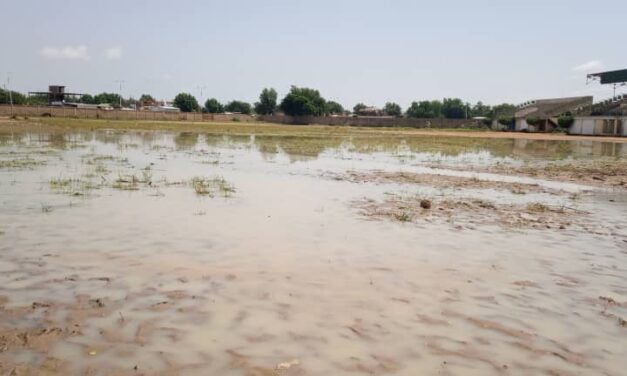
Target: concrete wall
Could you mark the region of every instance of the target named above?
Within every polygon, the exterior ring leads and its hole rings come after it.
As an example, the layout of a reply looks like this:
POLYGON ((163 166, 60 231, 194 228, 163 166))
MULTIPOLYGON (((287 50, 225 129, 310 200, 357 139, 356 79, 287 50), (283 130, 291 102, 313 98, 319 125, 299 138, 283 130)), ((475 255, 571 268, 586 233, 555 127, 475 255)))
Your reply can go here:
POLYGON ((452 128, 475 127, 481 124, 478 121, 462 119, 424 119, 406 118, 384 117, 348 117, 350 116, 334 117, 329 116, 319 117, 308 116, 306 117, 298 117, 271 115, 269 116, 258 116, 259 120, 272 123, 293 124, 309 124, 368 127, 402 127, 425 128, 452 128))
POLYGON ((45 116, 87 119, 138 120, 173 121, 208 121, 225 122, 234 121, 247 122, 260 121, 283 124, 310 124, 371 127, 402 127, 425 128, 452 128, 475 127, 482 125, 478 121, 462 119, 425 119, 382 117, 333 117, 329 116, 319 117, 296 117, 272 115, 268 116, 256 116, 237 114, 230 114, 173 113, 163 112, 107 110, 83 108, 36 106, 16 106, 0 105, 0 116, 12 116, 10 115, 37 117, 45 116))
POLYGON ((515 120, 515 130, 517 131, 521 131, 525 130, 532 131, 534 130, 532 126, 528 125, 525 118, 518 118, 516 119, 515 120))
POLYGON ((622 136, 627 137, 627 117, 597 116, 584 116, 580 117, 575 117, 574 122, 568 130, 568 134, 581 135, 615 136, 622 136))
POLYGON ((515 131, 542 132, 551 132, 555 130, 555 122, 557 122, 557 119, 541 119, 540 124, 534 125, 530 125, 525 118, 516 118, 515 121, 515 131))
POLYGON ((37 117, 45 116, 87 119, 135 120, 181 121, 210 121, 223 122, 234 121, 249 122, 256 121, 255 117, 250 115, 236 114, 222 114, 181 113, 162 112, 109 110, 63 107, 33 106, 18 106, 0 105, 0 116, 12 116, 10 115, 37 117))

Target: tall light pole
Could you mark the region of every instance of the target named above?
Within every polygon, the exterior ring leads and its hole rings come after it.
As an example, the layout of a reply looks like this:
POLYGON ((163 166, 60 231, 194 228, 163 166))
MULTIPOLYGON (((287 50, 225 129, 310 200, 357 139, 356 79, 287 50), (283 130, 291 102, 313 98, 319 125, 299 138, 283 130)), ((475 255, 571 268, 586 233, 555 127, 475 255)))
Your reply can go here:
POLYGON ((205 85, 201 86, 197 86, 197 88, 200 92, 200 102, 201 109, 204 105, 203 98, 203 90, 207 88, 207 86, 203 86, 205 85))
POLYGON ((115 82, 119 84, 119 102, 120 108, 122 108, 122 84, 126 82, 123 80, 116 80, 115 82))

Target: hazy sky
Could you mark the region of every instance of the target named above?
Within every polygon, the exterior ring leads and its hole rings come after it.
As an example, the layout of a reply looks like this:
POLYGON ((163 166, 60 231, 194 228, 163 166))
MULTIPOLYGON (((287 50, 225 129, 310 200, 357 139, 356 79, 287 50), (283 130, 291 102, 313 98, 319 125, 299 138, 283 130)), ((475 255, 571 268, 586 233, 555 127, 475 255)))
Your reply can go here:
POLYGON ((413 100, 459 97, 472 102, 482 100, 487 103, 520 102, 533 98, 594 94, 596 101, 611 96, 612 88, 586 84, 586 72, 627 68, 627 1, 540 0, 446 1, 374 0, 180 1, 67 1, 1 0, 0 63, 0 83, 5 84, 9 71, 12 88, 22 91, 46 89, 49 83, 65 84, 70 91, 93 93, 119 90, 116 80, 124 80, 123 96, 151 93, 158 98, 170 98, 184 90, 200 98, 200 87, 204 86, 202 98, 215 97, 222 101, 234 99, 254 101, 263 87, 275 87, 281 97, 293 85, 317 88, 327 98, 351 107, 358 102, 380 106, 387 101, 396 101, 405 107, 413 100))

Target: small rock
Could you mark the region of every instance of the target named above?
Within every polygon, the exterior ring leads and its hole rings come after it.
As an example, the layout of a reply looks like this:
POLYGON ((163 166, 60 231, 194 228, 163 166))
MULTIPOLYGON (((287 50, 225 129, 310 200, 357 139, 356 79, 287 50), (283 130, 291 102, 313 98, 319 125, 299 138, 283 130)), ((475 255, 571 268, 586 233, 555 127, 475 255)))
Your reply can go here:
POLYGON ((43 308, 47 308, 51 306, 47 303, 33 302, 32 305, 32 309, 43 308))
POLYGON ((430 200, 422 199, 420 202, 420 207, 424 209, 431 209, 432 204, 430 200))
POLYGON ((105 305, 102 299, 98 298, 96 299, 90 299, 89 301, 90 305, 94 308, 103 308, 105 305))

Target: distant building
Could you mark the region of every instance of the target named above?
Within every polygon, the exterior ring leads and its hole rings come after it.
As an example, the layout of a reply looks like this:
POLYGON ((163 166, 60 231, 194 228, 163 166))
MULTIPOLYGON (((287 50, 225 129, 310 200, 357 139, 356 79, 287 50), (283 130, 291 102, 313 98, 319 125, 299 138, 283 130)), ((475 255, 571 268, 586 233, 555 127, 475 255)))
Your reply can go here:
POLYGON ((383 110, 373 106, 368 106, 370 107, 365 107, 359 110, 357 114, 359 116, 380 116, 384 115, 384 111, 383 110))
POLYGON ((594 104, 591 110, 591 115, 600 116, 627 116, 627 94, 622 94, 602 101, 594 104))
POLYGON ((180 112, 179 108, 173 106, 173 103, 165 100, 160 101, 142 102, 140 108, 141 111, 160 112, 180 112))
POLYGON ((555 129, 558 125, 557 119, 562 115, 567 113, 574 114, 588 111, 592 108, 593 100, 593 96, 584 96, 580 97, 558 98, 532 100, 519 105, 514 115, 515 121, 515 131, 545 132, 549 132, 555 129), (532 118, 538 122, 533 124, 528 123, 532 118))
POLYGON ((161 106, 152 106, 148 107, 148 111, 155 112, 180 112, 182 111, 178 108, 173 106, 163 105, 159 105, 161 106))
POLYGON ((78 93, 70 93, 65 91, 65 86, 59 85, 49 85, 49 88, 47 92, 30 92, 27 94, 31 95, 46 96, 48 100, 48 104, 51 105, 61 106, 65 105, 67 97, 74 98, 79 97, 84 94, 78 93))
POLYGON ((627 136, 627 116, 576 116, 573 123, 568 130, 568 134, 581 135, 610 136, 627 136))
POLYGON ((627 69, 622 69, 591 74, 587 75, 587 83, 597 81, 602 85, 609 85, 613 86, 613 97, 596 103, 592 105, 589 111, 584 111, 580 112, 575 116, 573 124, 568 129, 568 134, 587 135, 612 136, 620 136, 627 137, 627 94, 615 95, 618 88, 627 86, 627 69))

